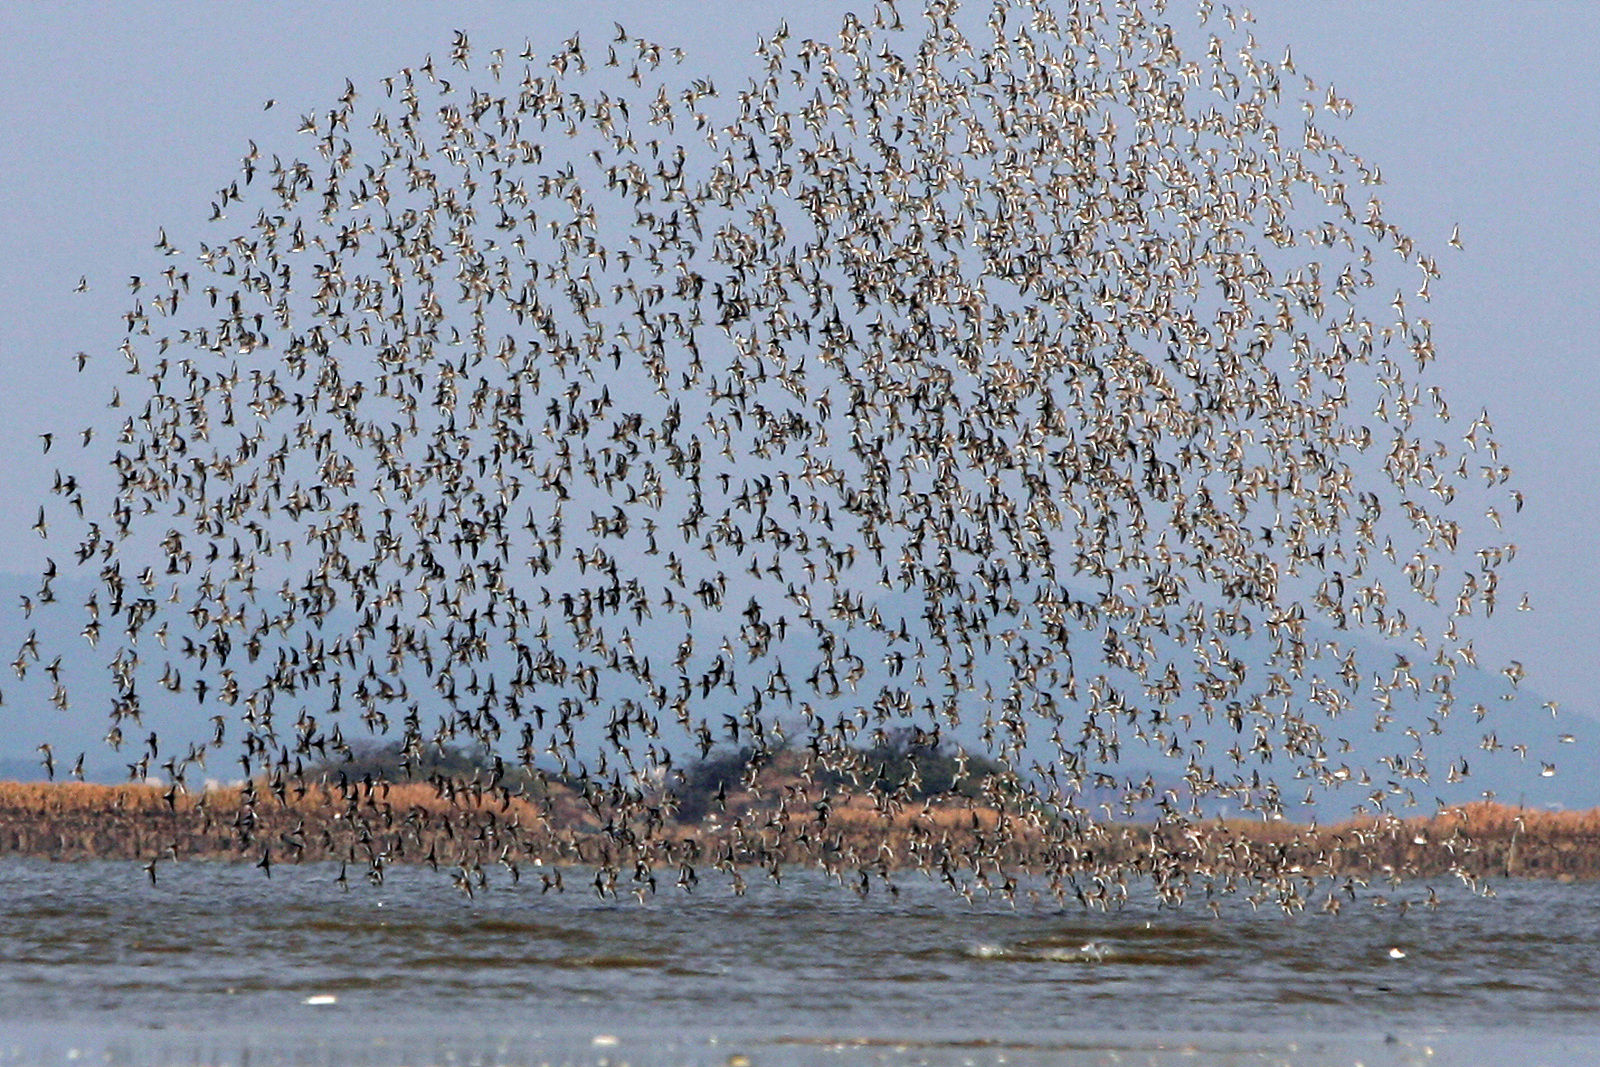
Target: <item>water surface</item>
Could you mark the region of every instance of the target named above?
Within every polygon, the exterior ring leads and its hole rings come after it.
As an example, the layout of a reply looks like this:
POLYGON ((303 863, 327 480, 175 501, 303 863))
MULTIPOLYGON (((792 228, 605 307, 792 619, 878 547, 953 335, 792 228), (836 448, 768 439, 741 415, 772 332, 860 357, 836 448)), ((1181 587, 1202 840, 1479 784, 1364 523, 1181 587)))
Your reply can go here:
POLYGON ((0 1063, 212 1064, 762 1064, 1439 1063, 1600 1064, 1600 886, 1499 882, 1491 900, 1441 882, 1436 907, 1398 905, 1427 893, 1414 885, 1385 906, 1350 902, 1340 915, 1275 913, 1233 901, 1216 917, 1201 906, 1172 911, 1137 904, 1106 915, 1037 901, 967 900, 913 876, 863 897, 817 876, 789 874, 780 885, 752 882, 742 897, 707 879, 692 896, 674 890, 646 901, 600 899, 573 871, 563 893, 543 893, 536 873, 515 885, 504 875, 469 897, 429 869, 392 869, 381 887, 353 880, 341 891, 337 865, 274 866, 270 880, 250 864, 164 865, 154 886, 137 863, 64 863, 0 860, 0 1063))

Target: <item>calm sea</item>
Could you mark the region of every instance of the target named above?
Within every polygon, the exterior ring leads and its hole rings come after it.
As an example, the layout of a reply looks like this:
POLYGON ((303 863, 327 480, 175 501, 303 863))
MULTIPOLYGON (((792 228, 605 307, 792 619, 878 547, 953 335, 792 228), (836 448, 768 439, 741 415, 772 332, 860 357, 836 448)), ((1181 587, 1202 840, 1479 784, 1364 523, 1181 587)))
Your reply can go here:
POLYGON ((337 866, 274 866, 270 880, 251 865, 165 864, 155 886, 136 863, 64 863, 0 860, 0 1064, 323 1065, 464 1064, 716 1065, 839 1064, 1297 1064, 1600 1063, 1600 886, 1501 882, 1490 900, 1441 883, 1437 908, 1350 904, 1340 916, 1279 914, 1235 902, 1216 917, 1200 906, 1173 911, 1135 905, 1106 915, 1044 903, 967 900, 908 875, 896 897, 876 887, 865 898, 816 876, 789 875, 781 885, 753 881, 742 897, 707 878, 691 897, 676 890, 645 902, 601 900, 574 875, 563 894, 543 893, 536 873, 514 886, 504 873, 470 898, 428 869, 392 869, 383 885, 336 885, 337 866))

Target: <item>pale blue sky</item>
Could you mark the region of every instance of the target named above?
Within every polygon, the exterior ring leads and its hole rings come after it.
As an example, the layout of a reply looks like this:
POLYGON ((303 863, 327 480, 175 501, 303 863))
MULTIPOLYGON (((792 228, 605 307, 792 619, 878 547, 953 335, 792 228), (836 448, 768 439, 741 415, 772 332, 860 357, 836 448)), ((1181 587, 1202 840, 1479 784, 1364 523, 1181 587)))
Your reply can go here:
MULTIPOLYGON (((235 178, 248 140, 287 157, 304 149, 294 130, 302 113, 329 106, 348 78, 376 98, 378 79, 430 52, 443 57, 454 29, 467 30, 480 56, 493 47, 551 49, 581 25, 588 39, 604 38, 616 18, 637 32, 690 51, 689 67, 734 75, 761 33, 785 16, 800 34, 831 34, 843 12, 864 4, 471 3, 285 4, 13 4, 0 14, 0 272, 0 493, 13 504, 0 528, 0 571, 33 572, 43 545, 28 529, 57 457, 41 457, 39 433, 69 433, 94 420, 114 379, 128 275, 157 271, 156 232, 199 237, 216 190, 235 178), (103 376, 69 374, 71 356, 88 350, 103 376), (92 291, 71 293, 83 274, 92 291)), ((1509 532, 1521 551, 1504 580, 1532 592, 1534 613, 1499 612, 1478 643, 1483 655, 1522 659, 1536 687, 1573 709, 1600 710, 1588 683, 1600 668, 1595 619, 1600 616, 1600 365, 1593 320, 1600 280, 1600 4, 1331 4, 1323 0, 1273 0, 1253 5, 1256 38, 1270 55, 1291 43, 1298 70, 1354 99, 1358 111, 1337 132, 1346 145, 1383 169, 1386 215, 1439 253, 1444 278, 1432 286, 1438 374, 1460 416, 1488 407, 1528 504, 1509 532), (1458 222, 1466 250, 1443 247, 1458 222)))

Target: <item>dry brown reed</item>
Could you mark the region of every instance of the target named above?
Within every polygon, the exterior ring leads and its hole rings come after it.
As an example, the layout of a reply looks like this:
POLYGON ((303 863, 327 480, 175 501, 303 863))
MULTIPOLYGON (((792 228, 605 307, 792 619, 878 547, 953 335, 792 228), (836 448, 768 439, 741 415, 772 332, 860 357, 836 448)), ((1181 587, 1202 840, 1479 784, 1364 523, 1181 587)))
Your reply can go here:
POLYGON ((118 858, 146 861, 199 857, 246 859, 262 865, 324 859, 364 865, 375 878, 394 863, 425 863, 454 870, 466 886, 498 864, 517 878, 529 863, 589 865, 602 892, 642 888, 658 873, 691 885, 697 868, 718 868, 738 884, 740 867, 818 866, 862 884, 897 870, 920 869, 963 891, 1010 891, 1030 871, 1056 871, 1051 887, 1057 894, 1105 904, 1126 893, 1130 876, 1144 876, 1174 902, 1203 891, 1237 888, 1304 901, 1319 885, 1454 874, 1470 880, 1506 875, 1568 879, 1600 877, 1600 811, 1544 812, 1483 803, 1448 809, 1430 817, 1369 819, 1322 827, 1234 820, 1169 826, 1076 826, 1005 815, 970 798, 897 806, 880 797, 828 795, 800 780, 784 778, 733 793, 700 824, 659 831, 645 850, 640 826, 617 821, 604 796, 552 784, 536 797, 448 781, 300 787, 274 794, 265 781, 190 794, 156 786, 0 782, 0 853, 61 859, 118 858))

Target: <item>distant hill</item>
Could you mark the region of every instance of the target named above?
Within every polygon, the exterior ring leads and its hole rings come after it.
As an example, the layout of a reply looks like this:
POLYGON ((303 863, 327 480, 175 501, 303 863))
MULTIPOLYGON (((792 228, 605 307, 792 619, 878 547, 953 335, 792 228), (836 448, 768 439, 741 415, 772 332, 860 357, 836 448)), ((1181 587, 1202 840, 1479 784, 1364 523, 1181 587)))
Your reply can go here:
MULTIPOLYGON (((1463 667, 1455 680, 1456 711, 1438 722, 1440 735, 1429 736, 1429 718, 1438 718, 1429 695, 1395 694, 1392 724, 1375 733, 1370 709, 1353 713, 1345 720, 1314 719, 1328 742, 1330 766, 1368 767, 1374 779, 1370 786, 1351 785, 1334 791, 1314 790, 1311 805, 1301 803, 1308 784, 1293 780, 1291 766, 1281 762, 1259 768, 1274 775, 1294 817, 1340 818, 1373 789, 1385 788, 1379 757, 1408 755, 1416 745, 1403 731, 1414 725, 1426 740, 1432 778, 1427 783, 1405 782, 1425 809, 1438 800, 1453 804, 1476 800, 1491 791, 1499 802, 1579 811, 1600 805, 1600 722, 1581 712, 1564 710, 1553 720, 1538 693, 1525 687, 1513 693, 1505 680, 1485 669, 1463 667), (1470 773, 1458 781, 1449 781, 1448 765, 1464 757, 1470 773), (1471 710, 1476 703, 1490 710, 1482 723, 1471 710), (1502 747, 1497 753, 1484 750, 1485 737, 1502 747), (1525 758, 1511 749, 1525 743, 1525 758)), ((168 693, 159 686, 147 687, 142 724, 125 724, 123 753, 112 752, 105 743, 111 687, 105 663, 114 638, 108 631, 95 649, 79 633, 85 620, 80 606, 94 590, 81 575, 74 586, 65 573, 55 584, 57 605, 24 618, 22 598, 36 599, 37 578, 0 574, 0 661, 9 664, 31 632, 50 655, 19 680, 8 666, 0 676, 0 776, 30 781, 43 775, 37 745, 53 745, 59 777, 83 751, 88 778, 104 782, 124 781, 150 731, 162 738, 164 756, 213 734, 212 716, 226 712, 231 725, 239 709, 198 702, 192 692, 168 693), (72 703, 65 713, 51 706, 44 667, 58 654, 72 703)), ((1362 677, 1389 676, 1397 653, 1423 660, 1424 650, 1387 644, 1369 635, 1340 632, 1308 622, 1308 637, 1354 651, 1362 677)), ((1123 745, 1116 774, 1121 780, 1150 778, 1163 788, 1181 781, 1183 764, 1130 741, 1123 745)), ((1220 778, 1234 769, 1225 751, 1238 740, 1226 722, 1197 719, 1187 737, 1203 742, 1220 778)), ((982 748, 973 723, 947 730, 947 739, 977 753, 982 748)), ((240 777, 238 765, 219 765, 215 754, 204 775, 226 782, 240 777)), ((1271 649, 1260 631, 1239 647, 1263 663, 1271 649)), ((600 746, 603 723, 579 723, 580 744, 600 746)), ((353 715, 342 724, 349 741, 374 740, 353 715)), ((882 654, 870 634, 860 636, 857 649, 869 662, 882 654)), ((420 670, 406 680, 417 694, 428 692, 420 670)), ((1109 799, 1117 791, 1100 789, 1084 799, 1092 805, 1109 799)), ((1051 757, 1038 741, 1031 752, 1047 763, 1051 757)), ((712 720, 734 707, 705 707, 712 720)), ((639 649, 667 661, 671 650, 639 649)), ((1331 662, 1317 668, 1327 675, 1337 668, 1331 662)), ((712 693, 712 703, 728 698, 712 693)))

